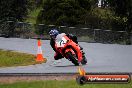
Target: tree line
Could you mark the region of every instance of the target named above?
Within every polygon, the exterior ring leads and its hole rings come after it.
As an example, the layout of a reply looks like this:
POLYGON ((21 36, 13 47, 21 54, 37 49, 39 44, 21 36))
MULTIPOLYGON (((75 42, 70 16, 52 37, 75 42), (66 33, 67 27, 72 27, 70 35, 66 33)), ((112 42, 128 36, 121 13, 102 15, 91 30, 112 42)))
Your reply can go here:
POLYGON ((25 20, 30 12, 31 11, 40 6, 42 7, 42 9, 39 13, 37 17, 36 23, 39 24, 44 24, 49 25, 47 24, 62 25, 67 26, 86 25, 92 28, 98 28, 111 30, 118 31, 127 31, 128 37, 128 42, 130 39, 130 37, 132 29, 132 0, 102 0, 102 7, 98 7, 98 0, 1 0, 0 3, 0 22, 2 22, 4 20, 11 19, 15 21, 25 21, 25 20))

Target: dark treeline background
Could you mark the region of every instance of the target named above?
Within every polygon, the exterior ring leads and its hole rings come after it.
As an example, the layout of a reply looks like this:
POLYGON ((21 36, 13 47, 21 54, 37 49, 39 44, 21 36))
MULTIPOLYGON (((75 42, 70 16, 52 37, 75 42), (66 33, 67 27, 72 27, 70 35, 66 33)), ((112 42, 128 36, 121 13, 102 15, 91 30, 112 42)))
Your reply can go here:
MULTIPOLYGON (((19 21, 28 22, 27 19, 29 14, 37 8, 41 8, 41 9, 36 17, 35 21, 36 21, 35 25, 40 24, 44 24, 48 25, 50 24, 68 26, 72 26, 83 25, 92 28, 97 28, 106 30, 121 31, 127 31, 128 39, 129 42, 130 38, 130 37, 132 29, 132 0, 102 0, 102 4, 101 7, 98 7, 98 0, 0 0, 0 21, 1 23, 6 20, 11 20, 17 22, 19 21)), ((8 29, 11 30, 13 34, 13 26, 12 29, 8 29)))

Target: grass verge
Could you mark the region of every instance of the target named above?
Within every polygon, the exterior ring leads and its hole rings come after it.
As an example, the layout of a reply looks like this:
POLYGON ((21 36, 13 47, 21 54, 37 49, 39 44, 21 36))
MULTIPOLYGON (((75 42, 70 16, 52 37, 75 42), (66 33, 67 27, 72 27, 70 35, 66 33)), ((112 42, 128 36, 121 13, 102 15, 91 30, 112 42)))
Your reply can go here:
POLYGON ((1 50, 0 51, 0 67, 4 67, 15 66, 22 66, 36 64, 38 63, 35 61, 35 57, 37 56, 31 54, 21 53, 8 50, 9 51, 1 50))
POLYGON ((66 80, 68 81, 64 80, 66 81, 54 80, 45 81, 47 80, 43 81, 38 81, 24 82, 18 82, 11 84, 0 84, 0 88, 132 88, 132 82, 131 82, 127 84, 92 84, 78 85, 75 80, 69 80, 71 81, 66 80))

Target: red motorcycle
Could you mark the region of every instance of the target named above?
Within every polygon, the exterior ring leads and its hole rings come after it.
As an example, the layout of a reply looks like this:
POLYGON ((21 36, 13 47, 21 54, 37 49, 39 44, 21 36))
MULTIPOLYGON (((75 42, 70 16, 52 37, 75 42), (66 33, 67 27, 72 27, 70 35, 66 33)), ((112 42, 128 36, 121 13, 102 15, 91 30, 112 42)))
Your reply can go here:
POLYGON ((83 66, 84 65, 87 63, 87 60, 85 56, 83 51, 80 49, 79 45, 74 42, 65 35, 65 33, 63 33, 58 35, 57 35, 55 43, 56 50, 61 53, 63 57, 64 57, 70 61, 76 66, 80 65, 79 64, 80 62, 83 66))

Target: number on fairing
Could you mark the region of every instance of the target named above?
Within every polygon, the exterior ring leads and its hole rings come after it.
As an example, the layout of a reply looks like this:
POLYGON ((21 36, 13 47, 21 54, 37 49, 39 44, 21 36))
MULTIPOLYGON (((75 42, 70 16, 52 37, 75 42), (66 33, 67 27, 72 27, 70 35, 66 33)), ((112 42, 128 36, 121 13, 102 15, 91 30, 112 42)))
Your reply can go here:
POLYGON ((61 40, 57 42, 57 47, 64 47, 65 43, 66 44, 67 41, 63 36, 61 40))

